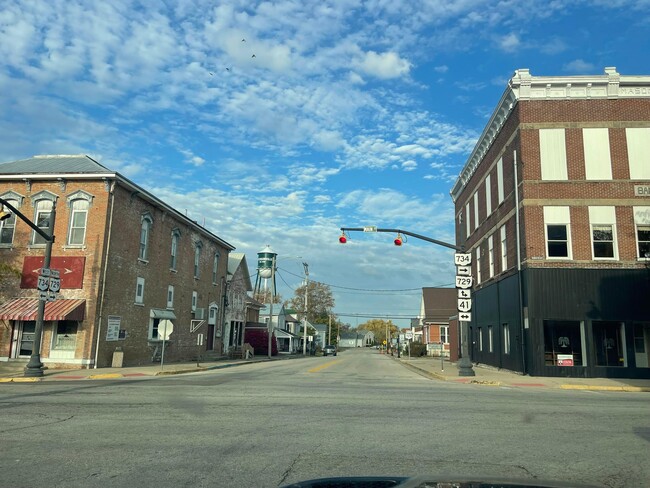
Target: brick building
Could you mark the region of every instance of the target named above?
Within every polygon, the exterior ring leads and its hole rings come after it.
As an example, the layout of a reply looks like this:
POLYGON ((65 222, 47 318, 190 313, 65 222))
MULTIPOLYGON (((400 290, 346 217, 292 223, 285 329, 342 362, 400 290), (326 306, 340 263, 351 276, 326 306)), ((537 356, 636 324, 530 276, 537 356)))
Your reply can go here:
POLYGON ((623 76, 613 68, 606 68, 604 75, 559 77, 532 76, 526 68, 516 71, 450 193, 455 204, 457 242, 472 254, 473 304, 470 328, 470 354, 473 361, 542 376, 621 377, 650 378, 650 76, 623 76))
POLYGON ((457 334, 457 330, 450 329, 450 317, 456 315, 457 297, 457 289, 447 288, 423 287, 422 294, 420 314, 420 326, 422 333, 422 343, 427 345, 427 354, 437 356, 443 355, 449 357, 450 351, 450 334, 457 334))
MULTIPOLYGON (((52 209, 56 209, 51 269, 59 269, 62 287, 56 300, 46 304, 41 352, 43 364, 50 367, 103 367, 112 365, 115 351, 123 352, 123 365, 149 364, 160 357, 164 327, 173 326, 173 331, 165 344, 165 361, 189 360, 206 349, 222 352, 221 333, 224 317, 223 301, 229 253, 234 247, 123 176, 106 168, 87 156, 39 156, 0 165, 0 196, 43 229, 47 227, 52 209)), ((0 361, 23 361, 32 354, 38 296, 36 280, 43 263, 45 242, 23 221, 14 216, 0 223, 0 260, 4 265, 0 282, 0 361)))

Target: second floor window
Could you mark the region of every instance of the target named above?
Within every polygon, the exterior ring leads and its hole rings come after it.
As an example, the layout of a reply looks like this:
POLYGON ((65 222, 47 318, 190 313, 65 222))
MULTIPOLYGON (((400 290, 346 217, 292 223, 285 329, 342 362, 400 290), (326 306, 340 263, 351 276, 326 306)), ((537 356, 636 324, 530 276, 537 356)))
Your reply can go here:
MULTIPOLYGON (((0 222, 0 245, 12 245, 14 236, 16 222, 16 218, 15 214, 11 213, 10 217, 0 222)), ((15 208, 18 207, 18 201, 14 200, 7 200, 7 202, 15 208)))
POLYGON ((72 201, 71 205, 70 226, 68 236, 68 245, 83 245, 85 242, 86 228, 88 209, 88 201, 79 199, 72 201))
POLYGON ((140 236, 139 259, 143 260, 147 260, 148 256, 148 244, 150 231, 152 223, 151 217, 147 214, 142 216, 142 220, 140 236))
POLYGON ((171 244, 171 252, 170 269, 175 270, 177 269, 177 263, 178 249, 180 234, 177 230, 172 231, 171 244))
POLYGON ((194 276, 195 278, 199 278, 200 268, 200 261, 201 255, 202 245, 199 241, 198 243, 197 241, 195 249, 194 262, 194 276))
MULTIPOLYGON (((34 220, 37 226, 47 234, 49 233, 49 226, 53 203, 51 200, 40 200, 36 202, 35 209, 35 218, 34 220)), ((46 243, 45 239, 39 234, 34 231, 32 234, 32 244, 37 245, 42 245, 46 243)))
POLYGON ((218 265, 219 257, 219 253, 215 253, 213 263, 212 278, 212 282, 213 284, 217 284, 218 265))

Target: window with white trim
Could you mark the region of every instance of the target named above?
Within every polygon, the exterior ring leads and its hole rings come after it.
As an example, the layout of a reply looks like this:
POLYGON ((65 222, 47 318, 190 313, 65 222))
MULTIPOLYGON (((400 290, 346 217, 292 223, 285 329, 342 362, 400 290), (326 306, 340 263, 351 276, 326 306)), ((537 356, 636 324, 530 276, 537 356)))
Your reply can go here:
POLYGON ((193 291, 192 293, 191 310, 193 312, 195 312, 197 308, 198 297, 198 293, 197 291, 193 291))
POLYGON ((479 351, 483 351, 483 340, 482 331, 482 327, 478 327, 477 332, 478 330, 478 337, 479 347, 479 351))
MULTIPOLYGON (((9 217, 7 219, 0 221, 0 245, 4 245, 9 246, 13 244, 13 240, 15 231, 16 219, 16 215, 7 208, 5 210, 11 212, 9 217)), ((19 206, 18 200, 6 199, 7 202, 15 208, 19 206)))
POLYGON ((141 231, 140 235, 139 256, 138 256, 140 260, 145 261, 148 259, 148 248, 150 231, 152 226, 153 220, 150 214, 147 213, 142 215, 141 220, 141 231))
POLYGON ((493 328, 490 324, 487 328, 488 330, 488 340, 489 352, 493 352, 493 328))
POLYGON ((440 341, 444 344, 449 344, 449 326, 440 326, 440 341))
POLYGON ((633 206, 635 229, 637 246, 637 257, 640 259, 650 259, 650 206, 633 206))
POLYGON ((488 239, 488 248, 489 270, 489 276, 491 279, 494 275, 494 246, 493 235, 491 235, 488 239))
POLYGON ((481 264, 480 257, 481 259, 481 254, 480 243, 479 245, 476 249, 476 260, 475 258, 476 264, 476 272, 477 284, 481 284, 481 264))
POLYGON ((565 135, 565 129, 562 128, 558 129, 539 129, 540 152, 541 172, 542 180, 568 180, 565 135))
POLYGON ((486 219, 492 213, 492 209, 491 184, 491 177, 489 173, 486 177, 485 182, 486 207, 486 219))
POLYGON ((195 243, 194 262, 194 278, 198 279, 200 274, 200 263, 202 247, 202 243, 199 241, 195 243))
POLYGON ((626 128, 626 134, 628 158, 630 179, 639 179, 646 180, 650 179, 650 128, 626 128))
POLYGON ((475 218, 474 223, 474 229, 477 229, 479 226, 479 209, 478 194, 478 190, 474 193, 473 197, 474 211, 475 218))
MULTIPOLYGON (((50 219, 54 202, 48 199, 41 199, 36 202, 35 211, 35 216, 34 221, 37 226, 47 234, 49 233, 49 227, 50 219)), ((32 245, 44 245, 46 242, 42 236, 35 231, 32 231, 32 245)))
POLYGON ((89 206, 89 202, 84 199, 75 199, 70 202, 70 217, 68 237, 68 246, 83 246, 85 242, 86 232, 87 218, 89 206))
POLYGON ((509 355, 511 346, 510 341, 510 334, 509 327, 508 323, 503 323, 502 326, 502 332, 504 343, 504 354, 509 355))
POLYGON ((616 238, 616 220, 615 207, 611 206, 590 206, 588 209, 590 222, 593 259, 618 259, 618 252, 616 238))
POLYGON ((498 200, 498 204, 501 204, 504 200, 504 189, 503 166, 503 158, 500 158, 497 162, 497 184, 498 200))
POLYGON ((501 271, 504 272, 508 269, 507 254, 507 246, 506 227, 505 223, 500 229, 501 253, 501 271))
POLYGON ((212 284, 216 285, 217 284, 218 272, 219 254, 220 253, 216 252, 213 259, 212 280, 212 284))
POLYGON ((544 213, 544 217, 546 244, 546 254, 548 259, 572 259, 572 252, 570 226, 570 210, 568 206, 548 206, 543 209, 544 213))
POLYGON ((180 231, 177 229, 173 229, 171 236, 171 250, 170 269, 175 271, 177 268, 177 264, 178 250, 180 238, 180 231))
POLYGON ((135 303, 138 304, 143 304, 144 302, 144 293, 145 279, 141 277, 137 277, 136 284, 135 303))
POLYGON ((606 128, 583 128, 583 144, 585 160, 585 176, 587 180, 612 180, 612 170, 609 139, 609 130, 606 128))
POLYGON ((471 217, 470 204, 471 203, 467 202, 465 207, 466 211, 466 234, 467 238, 470 235, 471 231, 471 217))
POLYGON ((167 309, 173 309, 174 307, 174 286, 172 285, 168 285, 167 296, 167 309))

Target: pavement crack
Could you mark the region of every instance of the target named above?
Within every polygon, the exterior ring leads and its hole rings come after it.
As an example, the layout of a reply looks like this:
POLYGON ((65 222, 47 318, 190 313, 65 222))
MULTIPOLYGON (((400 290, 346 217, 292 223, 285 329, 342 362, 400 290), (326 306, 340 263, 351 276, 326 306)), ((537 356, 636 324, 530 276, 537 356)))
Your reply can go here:
POLYGON ((4 433, 23 430, 41 427, 55 424, 65 422, 74 418, 74 415, 61 419, 54 420, 54 421, 26 426, 12 428, 8 429, 0 430, 0 433, 4 433))
POLYGON ((282 476, 282 477, 277 486, 281 486, 283 485, 290 474, 299 460, 301 458, 302 454, 298 454, 294 459, 289 466, 285 471, 282 476))

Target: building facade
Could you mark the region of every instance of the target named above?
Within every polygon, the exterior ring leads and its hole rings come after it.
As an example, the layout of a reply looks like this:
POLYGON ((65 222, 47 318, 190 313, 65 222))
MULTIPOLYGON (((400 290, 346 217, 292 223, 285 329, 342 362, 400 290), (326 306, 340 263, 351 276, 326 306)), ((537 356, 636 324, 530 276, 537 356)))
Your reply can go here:
POLYGON ((650 187, 650 76, 623 76, 613 68, 606 68, 604 75, 559 77, 532 76, 527 68, 516 71, 451 192, 455 207, 457 243, 472 255, 473 295, 470 329, 471 360, 538 376, 614 377, 650 378, 650 187))
MULTIPOLYGON (((114 364, 115 357, 123 365, 145 364, 160 359, 165 334, 165 361, 191 360, 204 350, 222 350, 221 333, 228 254, 234 247, 121 175, 106 168, 88 156, 70 156, 39 156, 0 165, 0 196, 41 228, 46 228, 55 208, 56 215, 50 268, 60 271, 61 288, 56 300, 46 304, 41 356, 43 363, 50 367, 104 367, 114 364)), ((38 293, 36 283, 43 262, 45 243, 25 222, 13 216, 0 224, 0 260, 10 268, 9 279, 3 279, 0 299, 0 361, 23 360, 32 354, 38 293)))
POLYGON ((457 298, 457 289, 449 288, 426 287, 422 289, 422 294, 420 314, 420 322, 418 326, 422 330, 421 342, 427 346, 427 355, 450 357, 450 348, 451 334, 457 334, 457 329, 450 328, 450 317, 456 314, 457 298))

